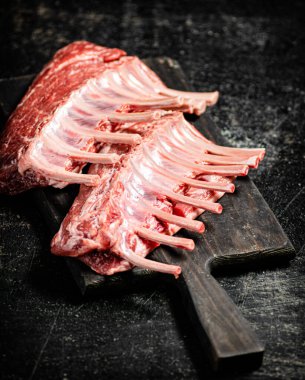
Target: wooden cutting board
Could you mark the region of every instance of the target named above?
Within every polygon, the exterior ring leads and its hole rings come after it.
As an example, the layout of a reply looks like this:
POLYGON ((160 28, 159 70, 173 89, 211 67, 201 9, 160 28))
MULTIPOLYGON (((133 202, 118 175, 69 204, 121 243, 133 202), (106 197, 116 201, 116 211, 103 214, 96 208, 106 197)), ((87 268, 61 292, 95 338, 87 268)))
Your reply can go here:
MULTIPOLYGON (((263 260, 289 258, 294 257, 294 249, 272 212, 254 184, 249 177, 236 179, 236 193, 224 195, 220 202, 225 209, 220 216, 206 212, 199 218, 206 224, 206 231, 202 236, 182 230, 178 235, 193 238, 197 245, 193 252, 180 251, 165 247, 159 247, 150 255, 150 259, 180 265, 183 271, 178 280, 173 280, 166 276, 139 269, 108 277, 98 275, 76 260, 67 258, 66 262, 83 295, 95 291, 110 291, 143 284, 145 281, 168 280, 170 284, 179 287, 185 307, 200 339, 211 360, 214 370, 225 370, 229 368, 252 369, 260 365, 263 357, 264 348, 249 324, 243 317, 237 307, 211 274, 213 268, 223 265, 230 271, 230 265, 246 264, 245 268, 253 267, 263 260)), ((33 201, 37 203, 46 221, 46 226, 52 234, 56 233, 78 190, 76 185, 65 189, 59 190, 50 188, 31 191, 33 201)), ((0 99, 2 124, 18 102, 34 76, 25 76, 0 81, 0 99)), ((163 80, 170 87, 178 89, 192 90, 187 84, 185 77, 178 63, 168 58, 153 58, 145 61, 163 80)), ((222 145, 228 145, 217 127, 208 116, 204 115, 196 123, 197 128, 208 138, 222 145)))

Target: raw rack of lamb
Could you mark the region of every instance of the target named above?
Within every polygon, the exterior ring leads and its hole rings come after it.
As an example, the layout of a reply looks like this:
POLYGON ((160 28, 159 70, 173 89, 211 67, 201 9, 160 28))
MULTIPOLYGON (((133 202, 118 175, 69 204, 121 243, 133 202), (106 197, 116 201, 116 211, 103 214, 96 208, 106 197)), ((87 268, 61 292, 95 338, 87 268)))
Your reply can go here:
POLYGON ((50 185, 61 188, 71 183, 84 183, 88 185, 96 185, 100 179, 95 175, 85 175, 80 173, 86 163, 113 164, 121 158, 116 154, 97 153, 103 143, 134 144, 140 141, 139 134, 124 134, 125 123, 157 119, 168 110, 179 110, 187 112, 202 113, 208 105, 213 105, 217 100, 218 92, 200 94, 170 90, 162 82, 149 68, 136 57, 126 57, 122 50, 105 48, 85 41, 80 41, 71 44, 58 51, 37 77, 9 119, 0 140, 0 191, 13 194, 26 190, 33 187, 50 185))
POLYGON ((177 277, 181 271, 180 267, 156 262, 144 257, 160 244, 191 250, 195 247, 193 240, 173 236, 181 227, 201 233, 206 229, 203 223, 194 219, 206 210, 218 214, 222 213, 222 206, 215 202, 226 193, 234 192, 234 179, 238 176, 245 176, 250 168, 256 168, 265 153, 264 149, 241 149, 218 146, 204 137, 188 122, 184 119, 183 112, 200 114, 217 101, 219 92, 203 93, 185 92, 168 89, 157 76, 138 57, 127 57, 122 50, 105 48, 80 40, 60 50, 37 78, 9 120, 1 140, 0 190, 12 194, 34 187, 50 185, 61 188, 71 183, 82 184, 78 195, 51 244, 53 254, 75 257, 88 265, 96 272, 107 275, 127 270, 135 266, 173 274, 177 277), (81 171, 88 162, 92 164, 86 174, 81 171))

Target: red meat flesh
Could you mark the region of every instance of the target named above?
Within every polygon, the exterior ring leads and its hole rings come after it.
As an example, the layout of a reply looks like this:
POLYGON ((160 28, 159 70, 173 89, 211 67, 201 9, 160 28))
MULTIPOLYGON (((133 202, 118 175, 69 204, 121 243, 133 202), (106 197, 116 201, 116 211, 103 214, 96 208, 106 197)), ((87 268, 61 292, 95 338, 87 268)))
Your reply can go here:
POLYGON ((98 76, 105 68, 105 63, 117 60, 127 53, 117 49, 110 49, 87 42, 79 41, 71 44, 58 51, 37 77, 9 119, 0 140, 0 191, 13 194, 27 189, 33 186, 49 184, 49 179, 38 172, 29 171, 21 175, 18 166, 19 161, 35 138, 39 135, 42 129, 52 121, 55 113, 67 102, 71 94, 80 88, 91 78, 98 76))
POLYGON ((139 143, 140 139, 139 133, 127 134, 123 132, 131 123, 155 120, 171 110, 177 110, 199 114, 217 101, 218 92, 198 93, 177 91, 168 89, 157 76, 138 57, 125 57, 123 50, 106 48, 84 41, 80 41, 71 44, 60 50, 38 76, 10 118, 0 140, 0 191, 12 194, 37 186, 45 186, 50 185, 61 188, 70 183, 82 183, 88 185, 96 185, 99 181, 97 174, 81 174, 82 169, 86 163, 95 163, 112 164, 119 161, 120 157, 115 150, 111 153, 105 152, 101 147, 110 143, 131 145, 139 143))
POLYGON ((180 267, 159 263, 146 259, 145 256, 160 244, 192 250, 194 246, 193 240, 171 236, 181 228, 185 228, 201 233, 205 230, 203 223, 194 219, 206 210, 219 214, 222 210, 222 206, 216 202, 226 192, 231 194, 234 190, 233 180, 236 176, 246 175, 250 167, 256 167, 264 155, 264 149, 242 149, 221 147, 204 138, 194 127, 185 120, 181 112, 174 113, 161 116, 159 120, 137 123, 129 127, 133 130, 138 130, 142 138, 141 144, 128 148, 122 145, 104 145, 101 152, 123 154, 121 161, 113 165, 92 164, 89 170, 89 175, 99 175, 100 181, 97 187, 81 186, 80 192, 52 242, 51 249, 54 254, 77 257, 98 273, 109 275, 129 269, 136 266, 173 274, 177 276, 180 272, 180 267))

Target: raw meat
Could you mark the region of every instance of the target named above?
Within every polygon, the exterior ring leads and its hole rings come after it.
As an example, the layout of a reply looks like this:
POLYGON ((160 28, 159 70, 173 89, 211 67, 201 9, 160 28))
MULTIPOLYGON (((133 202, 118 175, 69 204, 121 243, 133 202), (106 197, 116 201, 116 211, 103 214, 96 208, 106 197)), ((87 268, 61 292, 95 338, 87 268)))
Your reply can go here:
POLYGON ((205 210, 220 214, 223 206, 215 202, 226 192, 232 193, 234 189, 233 181, 236 176, 247 174, 249 167, 256 168, 264 155, 264 149, 236 149, 217 146, 200 135, 193 126, 184 119, 182 112, 201 114, 209 106, 214 105, 218 98, 218 92, 204 93, 185 92, 169 89, 138 57, 128 57, 122 50, 105 48, 80 40, 61 49, 39 75, 8 121, 0 142, 0 191, 14 194, 36 186, 50 185, 61 188, 70 183, 82 184, 79 194, 52 242, 52 253, 76 257, 99 273, 109 275, 137 266, 177 275, 181 272, 179 267, 154 262, 144 257, 160 243, 191 250, 195 247, 193 240, 171 236, 181 228, 186 228, 200 233, 204 231, 203 222, 193 220, 205 210), (92 163, 86 175, 81 172, 86 163, 92 163))
POLYGON ((127 54, 121 50, 104 48, 90 43, 80 41, 73 43, 58 51, 50 62, 41 72, 35 80, 9 119, 0 140, 0 191, 12 194, 19 192, 36 185, 48 185, 49 179, 30 170, 22 175, 19 172, 19 161, 35 138, 40 132, 53 118, 56 111, 67 102, 71 94, 82 86, 91 78, 98 76, 105 68, 106 62, 112 62, 127 54))
POLYGON ((148 253, 160 244, 165 244, 190 250, 194 249, 194 242, 189 239, 171 236, 181 228, 202 232, 204 228, 203 222, 193 220, 205 210, 220 214, 223 206, 215 202, 226 192, 231 193, 235 190, 232 182, 236 176, 247 174, 249 167, 256 168, 264 155, 264 149, 241 149, 221 147, 204 138, 194 127, 185 120, 181 111, 159 117, 157 121, 137 123, 136 128, 142 136, 142 143, 134 147, 104 145, 101 153, 125 153, 121 161, 113 165, 92 164, 88 173, 100 176, 100 184, 96 187, 81 186, 80 192, 52 242, 51 249, 54 254, 77 257, 98 273, 109 275, 130 269, 135 265, 141 267, 177 275, 181 272, 179 267, 155 262, 144 258, 148 253))
POLYGON ((155 120, 171 110, 177 110, 199 114, 217 101, 218 92, 200 93, 184 92, 168 89, 148 67, 136 57, 126 57, 122 50, 105 48, 85 41, 78 41, 67 46, 56 53, 53 59, 38 76, 8 121, 0 142, 0 192, 14 194, 36 186, 45 186, 50 185, 61 188, 70 183, 83 183, 87 185, 96 185, 100 178, 95 174, 82 174, 81 172, 86 163, 97 163, 112 164, 119 161, 120 157, 117 152, 109 153, 100 148, 108 143, 131 145, 139 143, 140 137, 139 133, 128 134, 123 132, 131 123, 155 120))

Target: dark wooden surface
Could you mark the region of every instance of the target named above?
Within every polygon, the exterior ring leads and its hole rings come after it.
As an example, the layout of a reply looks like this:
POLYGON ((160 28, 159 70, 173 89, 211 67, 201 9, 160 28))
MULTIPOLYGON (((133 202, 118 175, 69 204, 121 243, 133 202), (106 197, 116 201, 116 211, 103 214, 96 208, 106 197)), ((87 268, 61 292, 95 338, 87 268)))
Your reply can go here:
MULTIPOLYGON (((211 266, 249 263, 250 259, 255 268, 255 261, 270 259, 271 256, 289 258, 293 257, 294 249, 268 206, 255 186, 249 178, 237 180, 237 189, 234 196, 226 195, 221 201, 225 210, 221 217, 206 213, 199 218, 206 224, 207 230, 204 235, 192 234, 182 231, 179 235, 194 238, 196 242, 196 249, 191 253, 184 251, 179 252, 163 247, 153 252, 150 258, 169 263, 174 263, 181 266, 183 271, 179 279, 173 285, 178 285, 187 310, 198 336, 202 340, 203 348, 208 354, 215 370, 227 370, 231 368, 249 369, 257 367, 261 364, 264 350, 263 345, 252 330, 249 324, 244 318, 226 293, 212 277, 210 273, 211 266)), ((136 271, 135 275, 119 275, 112 277, 98 276, 73 260, 68 260, 67 263, 76 281, 82 292, 87 292, 93 289, 115 286, 117 288, 126 286, 131 282, 145 276, 146 272, 136 271)), ((146 59, 147 64, 172 88, 191 90, 178 63, 169 58, 146 59)), ((48 203, 39 205, 43 213, 49 214, 45 217, 49 222, 55 224, 61 219, 61 212, 56 211, 61 200, 65 200, 68 206, 71 202, 67 192, 54 194, 50 192, 44 192, 45 199, 48 203), (49 213, 53 209, 53 213, 49 213)), ((219 143, 227 144, 225 139, 221 138, 220 131, 210 118, 203 115, 197 122, 197 128, 207 137, 219 143)), ((147 275, 154 277, 153 273, 147 275)))
MULTIPOLYGON (((182 273, 178 281, 171 282, 180 289, 185 306, 197 335, 209 357, 214 370, 221 371, 233 369, 237 366, 240 370, 257 368, 262 362, 264 346, 226 293, 211 275, 211 268, 225 264, 225 269, 236 263, 255 266, 258 261, 283 258, 292 258, 295 252, 290 242, 272 212, 251 180, 247 177, 236 180, 236 191, 234 195, 225 195, 221 201, 225 210, 221 217, 205 213, 199 217, 205 223, 207 230, 203 235, 191 234, 182 230, 179 235, 195 239, 196 247, 192 254, 182 250, 178 251, 162 246, 151 254, 151 258, 164 262, 176 264, 182 266, 182 273)), ((156 280, 156 274, 138 269, 130 273, 118 274, 114 276, 102 276, 98 275, 76 260, 66 258, 66 262, 83 296, 93 290, 111 291, 123 289, 134 282, 141 286, 141 281, 156 280)), ((77 185, 63 190, 51 189, 35 189, 32 193, 33 206, 36 204, 46 222, 46 227, 51 235, 57 232, 61 222, 69 209, 78 190, 77 185)), ((170 58, 161 57, 145 61, 161 78, 171 88, 191 90, 178 63, 170 58)), ((0 100, 3 116, 8 116, 23 95, 27 84, 32 78, 22 77, 0 82, 0 100)), ((197 128, 207 137, 220 144, 226 144, 217 127, 208 116, 202 115, 197 122, 197 128)))
MULTIPOLYGON (((219 105, 209 113, 232 145, 245 146, 265 145, 268 153, 263 166, 251 176, 291 239, 299 255, 288 265, 284 263, 264 264, 257 270, 231 269, 229 274, 217 269, 217 279, 234 300, 257 333, 267 343, 263 365, 255 372, 233 376, 225 373, 221 378, 251 379, 304 379, 304 373, 304 282, 305 174, 304 155, 304 51, 304 3, 270 2, 249 2, 245 5, 222 1, 198 3, 193 1, 174 3, 166 0, 148 7, 134 0, 113 6, 113 2, 88 1, 80 5, 76 2, 55 3, 47 1, 34 1, 29 4, 12 1, 2 8, 0 28, 3 54, 0 66, 2 79, 37 72, 55 50, 70 41, 83 37, 102 44, 122 47, 143 57, 167 55, 180 60, 188 79, 198 89, 219 89, 222 94, 219 105)), ((195 332, 189 324, 179 294, 162 281, 149 282, 112 296, 105 294, 86 300, 79 297, 63 262, 48 254, 49 238, 39 214, 26 195, 13 198, 1 197, 1 270, 0 347, 1 377, 7 379, 32 378, 103 378, 214 379, 195 332)))

